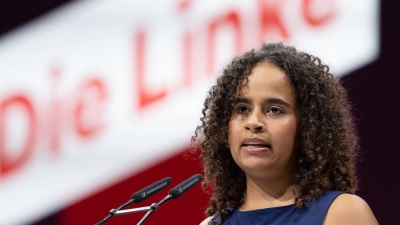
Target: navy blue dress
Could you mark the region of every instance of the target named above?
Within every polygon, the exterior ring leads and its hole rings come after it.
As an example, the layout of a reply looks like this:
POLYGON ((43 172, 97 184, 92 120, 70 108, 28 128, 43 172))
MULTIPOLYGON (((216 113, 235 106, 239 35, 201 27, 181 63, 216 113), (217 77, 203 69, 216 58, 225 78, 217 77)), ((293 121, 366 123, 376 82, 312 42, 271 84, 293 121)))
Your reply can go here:
POLYGON ((232 214, 228 218, 222 225, 322 225, 327 212, 331 204, 336 198, 336 197, 345 192, 339 191, 332 191, 326 192, 323 196, 317 199, 308 206, 301 210, 296 210, 294 204, 290 205, 270 208, 261 209, 246 211, 233 210, 232 214))

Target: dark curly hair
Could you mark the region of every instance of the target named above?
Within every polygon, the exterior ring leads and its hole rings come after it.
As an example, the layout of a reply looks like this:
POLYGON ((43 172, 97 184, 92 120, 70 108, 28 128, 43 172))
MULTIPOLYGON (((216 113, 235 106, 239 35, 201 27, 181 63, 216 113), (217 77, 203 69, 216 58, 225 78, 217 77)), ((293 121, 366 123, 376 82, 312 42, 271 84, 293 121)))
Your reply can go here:
POLYGON ((232 157, 228 145, 228 125, 231 118, 238 88, 246 84, 248 77, 256 65, 263 62, 271 63, 284 71, 294 88, 297 104, 299 108, 299 127, 298 131, 299 145, 296 155, 293 178, 296 189, 295 198, 295 205, 297 209, 302 209, 329 190, 341 190, 354 193, 357 188, 355 161, 358 149, 358 141, 347 95, 339 80, 329 73, 329 67, 321 63, 319 58, 303 52, 298 51, 293 47, 285 46, 281 43, 263 44, 259 51, 251 50, 235 58, 231 62, 223 71, 216 84, 212 86, 205 100, 202 112, 201 125, 196 128, 195 134, 192 138, 192 143, 196 149, 201 149, 200 158, 203 164, 205 178, 202 184, 204 189, 210 188, 213 192, 206 212, 208 216, 218 215, 222 220, 211 224, 219 224, 226 220, 229 215, 229 208, 237 208, 242 204, 246 191, 246 180, 244 172, 237 166, 232 157))

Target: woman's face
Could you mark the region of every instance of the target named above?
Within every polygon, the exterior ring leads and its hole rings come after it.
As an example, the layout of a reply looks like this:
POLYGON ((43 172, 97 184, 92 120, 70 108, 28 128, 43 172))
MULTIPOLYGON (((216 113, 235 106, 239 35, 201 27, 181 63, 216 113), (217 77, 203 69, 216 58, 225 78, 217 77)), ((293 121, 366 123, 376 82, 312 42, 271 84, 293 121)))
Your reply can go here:
POLYGON ((279 180, 285 177, 291 177, 294 161, 298 120, 296 100, 295 94, 291 86, 290 81, 284 72, 274 65, 269 63, 259 63, 252 71, 248 78, 248 83, 243 88, 237 98, 231 120, 229 123, 228 140, 231 153, 237 165, 249 176, 262 179, 267 179, 271 181, 279 180))

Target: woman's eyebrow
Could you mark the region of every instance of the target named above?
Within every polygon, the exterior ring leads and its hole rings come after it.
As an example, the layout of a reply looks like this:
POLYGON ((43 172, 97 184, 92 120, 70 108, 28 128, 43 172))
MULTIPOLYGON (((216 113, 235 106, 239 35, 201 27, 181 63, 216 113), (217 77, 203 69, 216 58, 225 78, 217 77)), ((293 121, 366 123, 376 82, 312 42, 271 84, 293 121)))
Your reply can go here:
POLYGON ((250 99, 241 97, 237 97, 235 101, 235 103, 242 103, 251 104, 252 102, 250 99))
POLYGON ((263 101, 265 102, 263 103, 268 104, 275 104, 282 105, 292 108, 292 106, 290 104, 283 100, 279 98, 269 98, 263 101))
MULTIPOLYGON (((264 104, 269 104, 267 105, 273 104, 282 105, 287 107, 294 108, 291 105, 282 99, 278 98, 268 98, 263 101, 264 104)), ((237 97, 235 101, 235 104, 240 103, 251 104, 252 102, 252 100, 247 98, 241 97, 237 97)))

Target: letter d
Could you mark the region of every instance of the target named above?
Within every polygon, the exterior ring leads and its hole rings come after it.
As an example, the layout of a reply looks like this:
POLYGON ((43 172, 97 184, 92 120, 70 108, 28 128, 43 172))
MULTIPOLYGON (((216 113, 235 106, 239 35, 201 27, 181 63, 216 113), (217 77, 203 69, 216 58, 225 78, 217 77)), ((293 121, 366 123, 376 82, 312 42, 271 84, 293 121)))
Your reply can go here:
POLYGON ((3 176, 17 169, 23 165, 31 156, 33 152, 34 146, 36 126, 36 119, 34 109, 31 103, 27 97, 21 94, 17 94, 4 99, 0 104, 0 176, 3 176), (28 123, 26 125, 27 132, 27 136, 24 143, 19 146, 21 146, 21 150, 18 156, 11 157, 7 152, 11 152, 12 150, 6 151, 6 137, 7 139, 6 130, 6 124, 5 122, 7 118, 5 112, 12 106, 19 106, 18 110, 19 109, 24 110, 26 113, 28 123))

